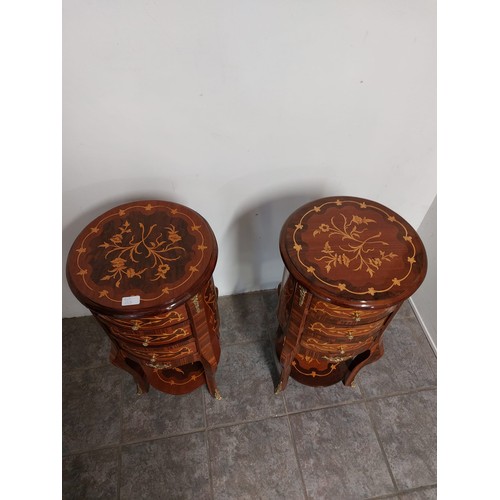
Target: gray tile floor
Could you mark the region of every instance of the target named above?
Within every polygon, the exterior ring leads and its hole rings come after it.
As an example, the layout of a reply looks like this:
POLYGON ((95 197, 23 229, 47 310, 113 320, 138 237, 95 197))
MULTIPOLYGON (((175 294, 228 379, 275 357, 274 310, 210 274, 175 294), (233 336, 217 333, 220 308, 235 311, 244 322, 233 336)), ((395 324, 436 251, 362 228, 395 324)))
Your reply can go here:
POLYGON ((152 388, 148 394, 138 396, 131 376, 108 363, 108 339, 92 317, 63 319, 63 453, 62 464, 63 498, 68 499, 288 499, 369 499, 382 498, 415 500, 436 498, 436 358, 409 304, 405 303, 385 333, 385 356, 359 372, 354 389, 338 384, 327 388, 310 388, 291 380, 283 393, 275 395, 273 390, 278 374, 272 351, 277 322, 275 313, 277 299, 275 290, 219 298, 222 354, 216 378, 223 400, 212 399, 204 387, 184 396, 173 396, 161 393, 152 388))

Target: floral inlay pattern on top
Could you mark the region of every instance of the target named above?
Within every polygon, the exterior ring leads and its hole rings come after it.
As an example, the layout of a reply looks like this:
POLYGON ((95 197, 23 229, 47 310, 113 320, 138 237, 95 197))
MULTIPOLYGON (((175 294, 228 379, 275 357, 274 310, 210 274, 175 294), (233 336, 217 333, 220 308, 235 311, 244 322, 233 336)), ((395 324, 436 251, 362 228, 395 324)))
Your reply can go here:
POLYGON ((398 287, 411 273, 416 260, 416 248, 406 225, 393 215, 388 213, 379 206, 371 205, 364 201, 344 199, 339 199, 326 202, 319 206, 315 206, 304 213, 295 225, 292 236, 293 248, 297 262, 305 272, 313 276, 321 283, 342 292, 346 292, 356 295, 373 295, 390 291, 394 286, 398 287), (405 250, 408 255, 405 259, 394 252, 383 250, 389 244, 384 240, 380 231, 376 233, 368 232, 369 236, 363 235, 372 225, 377 223, 374 219, 356 214, 347 217, 340 211, 329 218, 329 222, 322 222, 312 226, 312 240, 321 235, 326 236, 327 240, 323 244, 319 256, 310 261, 304 255, 303 230, 310 227, 310 216, 322 213, 334 205, 340 207, 347 205, 355 205, 359 210, 368 209, 380 213, 386 221, 399 227, 403 234, 403 240, 407 246, 405 250), (369 286, 364 289, 356 288, 338 278, 341 268, 357 273, 366 272, 370 278, 374 277, 381 268, 398 259, 404 266, 403 274, 394 275, 386 285, 379 289, 369 286), (326 270, 326 276, 321 273, 326 270))
POLYGON ((154 276, 150 279, 154 281, 166 278, 167 273, 171 269, 168 263, 179 259, 181 255, 175 255, 175 252, 186 252, 185 248, 177 244, 183 240, 173 223, 164 228, 167 232, 167 238, 160 228, 159 235, 157 224, 152 225, 146 229, 143 223, 138 223, 142 234, 136 241, 129 222, 125 221, 119 228, 119 232, 110 237, 108 242, 102 243, 99 247, 106 249, 105 258, 109 260, 113 267, 100 280, 115 280, 115 286, 119 288, 122 278, 141 277, 147 269, 153 270, 154 276), (150 266, 138 270, 135 265, 139 264, 144 265, 145 258, 150 260, 150 266))
POLYGON ((327 239, 321 252, 326 255, 314 260, 325 263, 325 269, 329 274, 333 266, 342 265, 348 268, 350 267, 355 271, 359 271, 363 269, 372 277, 377 270, 382 266, 384 261, 390 261, 398 255, 392 252, 386 254, 384 250, 379 250, 379 256, 370 256, 366 255, 375 251, 375 247, 380 245, 388 247, 388 243, 380 239, 381 231, 374 235, 362 238, 362 234, 366 231, 366 228, 360 229, 359 225, 367 225, 371 223, 375 223, 375 220, 355 215, 352 216, 349 222, 344 214, 340 214, 343 219, 343 226, 339 227, 332 216, 329 224, 322 223, 313 233, 313 237, 323 233, 327 233, 329 238, 339 237, 338 244, 334 246, 342 252, 339 252, 333 248, 327 239))
POLYGON ((208 261, 209 256, 206 251, 210 248, 204 236, 202 222, 196 219, 196 214, 177 207, 147 204, 137 205, 117 209, 96 222, 94 226, 89 228, 76 251, 77 274, 86 288, 96 293, 99 300, 108 300, 115 303, 121 303, 121 288, 126 293, 125 283, 141 283, 145 286, 149 283, 141 296, 141 303, 154 301, 163 296, 169 296, 178 289, 187 286, 192 277, 199 274, 208 261), (154 214, 157 209, 166 224, 139 222, 135 213, 137 209, 144 210, 145 214, 154 214), (101 242, 95 239, 109 223, 118 218, 118 227, 108 236, 101 235, 101 242), (103 270, 97 272, 89 259, 97 256, 96 249, 100 252, 99 263, 103 270))

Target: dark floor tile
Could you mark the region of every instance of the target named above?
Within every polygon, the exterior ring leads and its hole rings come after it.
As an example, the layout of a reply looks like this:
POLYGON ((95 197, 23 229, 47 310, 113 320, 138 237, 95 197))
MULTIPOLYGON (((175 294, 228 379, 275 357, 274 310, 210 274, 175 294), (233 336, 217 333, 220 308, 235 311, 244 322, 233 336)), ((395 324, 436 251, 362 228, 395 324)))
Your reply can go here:
POLYGON ((77 369, 92 368, 105 365, 109 363, 108 358, 110 343, 108 338, 101 326, 96 321, 93 316, 85 316, 76 318, 62 319, 62 371, 77 369))
POLYGON ((411 327, 411 330, 413 335, 420 347, 425 359, 432 370, 437 374, 437 358, 436 353, 433 348, 429 339, 418 319, 416 316, 409 318, 408 322, 411 327))
POLYGON ((118 491, 119 455, 119 448, 113 448, 94 451, 77 455, 71 455, 63 458, 62 465, 62 499, 67 500, 96 499, 116 499, 118 491))
POLYGON ((437 490, 436 485, 432 487, 425 488, 414 491, 401 493, 400 492, 399 497, 400 500, 435 500, 437 497, 437 490))
POLYGON ((424 335, 416 318, 406 318, 396 315, 384 333, 383 340, 385 351, 383 356, 375 362, 361 369, 356 378, 362 390, 363 394, 367 397, 386 395, 419 388, 435 386, 437 382, 436 370, 431 368, 415 336, 419 333, 424 335))
POLYGON ((262 296, 264 305, 266 310, 266 312, 271 319, 275 319, 276 325, 277 327, 277 312, 279 300, 279 295, 278 297, 277 289, 272 289, 266 290, 260 292, 262 296))
POLYGON ((232 345, 231 344, 257 340, 268 339, 270 325, 274 322, 273 312, 267 309, 261 292, 248 293, 229 296, 220 297, 218 302, 220 315, 220 337, 222 346, 232 345))
POLYGON ((389 472, 370 420, 369 415, 363 403, 359 403, 302 413, 289 416, 296 445, 300 465, 309 497, 315 499, 346 500, 350 499, 357 500, 395 492, 389 472))
POLYGON ((286 388, 283 393, 285 399, 287 412, 294 412, 315 409, 330 406, 341 403, 352 402, 361 400, 362 396, 358 387, 346 387, 341 382, 331 386, 325 387, 312 387, 299 383, 290 377, 286 388))
POLYGON ((404 318, 411 318, 415 317, 415 314, 413 309, 409 300, 405 300, 407 301, 404 301, 399 310, 397 314, 399 317, 404 318))
POLYGON ((122 438, 123 442, 134 442, 156 438, 167 437, 173 435, 201 430, 205 427, 203 399, 202 391, 206 390, 204 386, 186 395, 172 395, 163 393, 151 387, 148 393, 137 395, 135 384, 124 384, 122 438))
POLYGON ((108 365, 100 368, 67 372, 63 374, 62 383, 62 432, 63 454, 68 454, 116 444, 120 441, 121 384, 121 371, 113 366, 108 365))
POLYGON ((208 432, 210 448, 212 479, 216 499, 240 500, 267 499, 272 500, 284 498, 289 499, 305 499, 299 471, 295 456, 288 423, 286 417, 266 420, 212 430, 208 432))
POLYGON ((124 500, 153 499, 179 499, 186 500, 191 499, 202 500, 211 498, 211 494, 209 474, 209 462, 205 432, 200 432, 137 444, 122 446, 122 464, 120 498, 124 500))
POLYGON ((217 373, 218 387, 222 396, 222 400, 217 400, 211 397, 208 393, 204 392, 207 419, 209 427, 281 415, 285 413, 284 402, 282 396, 274 394, 274 388, 273 377, 276 372, 270 341, 227 346, 223 349, 217 373))
POLYGON ((375 400, 367 403, 395 479, 399 489, 408 489, 423 486, 432 485, 436 483, 436 390, 430 390, 375 400))

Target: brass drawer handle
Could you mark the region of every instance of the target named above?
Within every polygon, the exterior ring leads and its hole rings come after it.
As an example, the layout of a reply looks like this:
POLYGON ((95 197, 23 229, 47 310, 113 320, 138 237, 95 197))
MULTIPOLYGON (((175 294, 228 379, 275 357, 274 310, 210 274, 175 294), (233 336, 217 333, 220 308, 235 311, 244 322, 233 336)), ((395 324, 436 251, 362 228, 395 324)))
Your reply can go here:
POLYGON ((153 355, 149 363, 146 363, 147 366, 157 369, 160 369, 171 368, 171 363, 156 363, 156 354, 153 354, 153 355))
POLYGON ((361 319, 361 313, 357 311, 355 312, 353 312, 353 317, 356 322, 359 322, 361 319))
POLYGON ((341 347, 340 345, 339 350, 340 354, 345 354, 345 351, 342 345, 341 347))
POLYGON ((354 338, 352 330, 348 330, 346 334, 347 338, 350 340, 352 340, 354 338))
POLYGON ((134 323, 132 327, 132 330, 136 331, 140 329, 140 327, 138 323, 134 323))
POLYGON ((349 359, 353 357, 351 356, 337 356, 333 357, 329 356, 323 356, 322 359, 324 359, 330 362, 335 363, 339 363, 341 362, 349 359))
POLYGON ((150 362, 152 363, 147 363, 147 366, 157 369, 167 369, 172 367, 172 364, 170 363, 160 363, 150 362))
POLYGON ((142 345, 146 347, 149 345, 149 341, 152 339, 149 337, 145 337, 143 342, 142 345))

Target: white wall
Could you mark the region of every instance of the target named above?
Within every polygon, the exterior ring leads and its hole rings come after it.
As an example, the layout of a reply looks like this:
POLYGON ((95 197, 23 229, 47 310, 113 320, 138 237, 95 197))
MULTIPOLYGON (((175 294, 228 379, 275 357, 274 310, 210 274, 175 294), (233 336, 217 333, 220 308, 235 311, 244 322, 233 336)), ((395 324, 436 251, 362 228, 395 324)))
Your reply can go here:
POLYGON ((426 277, 422 285, 413 296, 411 300, 419 320, 424 328, 433 348, 437 353, 437 197, 436 197, 419 227, 418 232, 425 246, 428 259, 428 268, 426 277))
MULTIPOLYGON (((248 3, 231 0, 64 0, 63 9, 63 258, 77 234, 90 220, 116 204, 136 199, 159 198, 183 203, 200 212, 210 223, 219 241, 219 261, 214 276, 221 295, 274 287, 281 277, 282 267, 278 249, 278 233, 287 215, 305 201, 328 195, 350 195, 371 198, 392 208, 418 228, 436 194, 436 1, 426 0, 254 0, 248 3)), ((63 318, 89 313, 70 293, 63 274, 63 318)))

